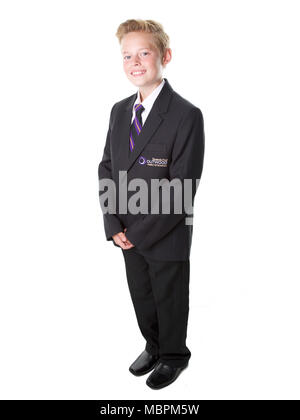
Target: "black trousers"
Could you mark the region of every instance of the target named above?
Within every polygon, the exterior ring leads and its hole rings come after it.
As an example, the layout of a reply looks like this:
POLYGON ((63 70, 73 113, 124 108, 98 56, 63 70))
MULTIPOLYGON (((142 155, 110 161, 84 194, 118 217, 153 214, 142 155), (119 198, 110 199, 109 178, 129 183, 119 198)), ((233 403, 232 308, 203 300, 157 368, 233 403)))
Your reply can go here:
POLYGON ((191 356, 191 352, 186 345, 186 341, 189 306, 189 291, 190 261, 158 261, 142 256, 134 247, 128 250, 122 250, 125 262, 127 280, 132 301, 140 330, 146 341, 146 345, 145 349, 151 354, 160 356, 160 361, 175 367, 181 367, 186 365, 191 356))

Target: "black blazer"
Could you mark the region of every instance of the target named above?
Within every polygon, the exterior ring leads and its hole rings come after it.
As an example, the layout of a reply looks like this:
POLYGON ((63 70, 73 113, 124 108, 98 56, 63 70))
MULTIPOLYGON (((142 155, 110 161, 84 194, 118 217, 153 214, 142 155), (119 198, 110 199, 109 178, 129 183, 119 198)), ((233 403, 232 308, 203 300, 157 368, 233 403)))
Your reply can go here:
MULTIPOLYGON (((98 179, 109 178, 114 180, 117 186, 116 203, 116 214, 104 214, 104 227, 107 240, 112 240, 112 235, 122 231, 127 227, 126 235, 140 253, 147 257, 159 260, 187 260, 190 256, 190 251, 192 239, 193 225, 185 222, 187 215, 184 211, 180 214, 174 213, 174 198, 171 193, 171 214, 162 214, 160 206, 160 214, 150 214, 151 207, 150 196, 151 179, 193 179, 193 204, 197 188, 196 179, 200 179, 202 173, 204 154, 204 126, 202 113, 200 109, 174 91, 165 77, 165 84, 156 99, 139 135, 132 153, 129 148, 129 139, 133 105, 137 97, 137 93, 114 104, 111 111, 108 131, 103 156, 98 168, 98 179), (119 210, 118 190, 119 186, 119 171, 126 171, 127 184, 134 178, 143 178, 148 185, 149 195, 148 214, 122 214, 119 210), (144 162, 153 158, 161 160, 157 166, 152 166, 144 162)), ((128 191, 128 200, 136 191, 128 191)), ((99 191, 99 196, 104 192, 99 191)))

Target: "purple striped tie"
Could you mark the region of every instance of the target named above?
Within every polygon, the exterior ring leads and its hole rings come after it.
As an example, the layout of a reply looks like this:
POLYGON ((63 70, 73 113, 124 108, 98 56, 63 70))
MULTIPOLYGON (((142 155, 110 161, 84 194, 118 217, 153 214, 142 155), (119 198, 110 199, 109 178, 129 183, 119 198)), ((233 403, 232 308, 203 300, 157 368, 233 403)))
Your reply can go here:
POLYGON ((141 132, 142 128, 142 122, 141 115, 145 108, 140 104, 136 104, 134 105, 135 113, 135 117, 131 126, 130 133, 130 139, 129 143, 131 152, 133 151, 135 144, 135 142, 141 132))

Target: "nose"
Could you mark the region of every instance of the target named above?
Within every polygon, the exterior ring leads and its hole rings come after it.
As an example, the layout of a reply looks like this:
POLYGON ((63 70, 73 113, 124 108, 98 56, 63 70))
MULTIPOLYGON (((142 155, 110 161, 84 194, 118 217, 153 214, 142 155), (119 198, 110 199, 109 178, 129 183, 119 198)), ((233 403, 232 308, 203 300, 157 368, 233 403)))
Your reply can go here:
POLYGON ((135 66, 136 64, 140 64, 140 59, 138 55, 137 54, 134 58, 134 62, 135 66))

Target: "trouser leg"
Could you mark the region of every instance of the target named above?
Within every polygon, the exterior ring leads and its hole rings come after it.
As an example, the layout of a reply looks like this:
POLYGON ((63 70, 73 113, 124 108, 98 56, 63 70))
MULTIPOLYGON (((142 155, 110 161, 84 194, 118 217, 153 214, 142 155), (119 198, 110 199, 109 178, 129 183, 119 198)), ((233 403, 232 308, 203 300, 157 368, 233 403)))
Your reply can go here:
POLYGON ((146 259, 148 263, 152 287, 158 319, 159 337, 159 350, 160 360, 175 367, 185 366, 192 355, 186 344, 187 328, 189 308, 189 288, 190 266, 190 261, 157 261, 147 258, 146 259))
POLYGON ((139 328, 146 341, 146 345, 145 349, 151 354, 155 355, 159 354, 159 349, 158 336, 159 336, 157 315, 155 302, 152 290, 148 264, 142 255, 136 252, 134 248, 127 250, 122 250, 124 258, 126 270, 127 281, 136 316, 139 328))

